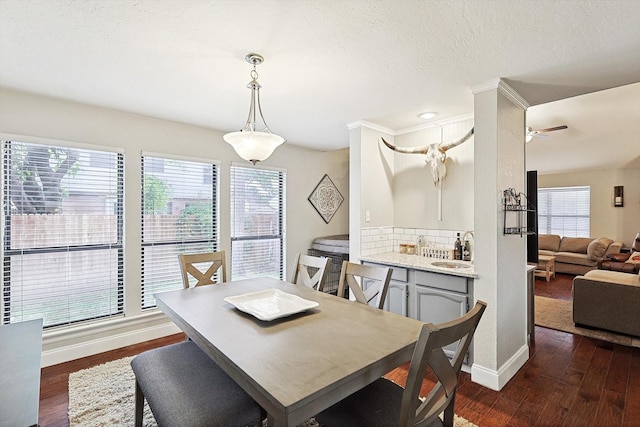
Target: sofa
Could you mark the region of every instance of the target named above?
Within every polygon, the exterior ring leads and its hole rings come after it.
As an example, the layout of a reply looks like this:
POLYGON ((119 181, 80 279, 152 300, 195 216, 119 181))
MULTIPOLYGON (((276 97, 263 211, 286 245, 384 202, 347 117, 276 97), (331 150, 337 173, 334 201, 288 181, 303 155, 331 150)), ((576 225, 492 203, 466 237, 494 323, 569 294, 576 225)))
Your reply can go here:
POLYGON ((597 268, 598 259, 613 254, 620 253, 623 243, 614 241, 605 237, 595 238, 562 237, 558 235, 548 234, 541 234, 538 238, 538 243, 539 255, 555 256, 555 272, 560 273, 566 273, 580 275, 597 268))
POLYGON ((611 254, 599 259, 597 265, 598 269, 617 271, 636 274, 640 272, 640 231, 636 236, 632 245, 628 253, 611 254))
POLYGON ((607 330, 632 336, 640 337, 640 310, 640 275, 621 272, 596 269, 588 272, 582 276, 576 276, 573 281, 573 320, 575 324, 607 330))

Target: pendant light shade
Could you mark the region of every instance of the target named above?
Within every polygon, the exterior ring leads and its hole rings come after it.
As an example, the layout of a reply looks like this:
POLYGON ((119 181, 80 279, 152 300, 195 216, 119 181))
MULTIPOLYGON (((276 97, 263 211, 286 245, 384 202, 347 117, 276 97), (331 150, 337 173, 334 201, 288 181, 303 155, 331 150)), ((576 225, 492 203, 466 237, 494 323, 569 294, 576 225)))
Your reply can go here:
POLYGON ((283 137, 268 132, 260 131, 249 131, 243 130, 229 133, 224 135, 224 140, 231 145, 239 156, 245 160, 255 163, 266 160, 275 150, 278 146, 286 141, 283 137))
POLYGON ((251 91, 251 97, 249 113, 247 120, 243 129, 239 131, 228 133, 223 136, 224 140, 231 145, 240 157, 254 164, 258 162, 266 160, 274 151, 278 146, 285 142, 285 138, 272 133, 265 121, 261 110, 260 101, 260 95, 259 91, 261 87, 257 80, 258 76, 256 69, 257 65, 261 64, 264 60, 262 56, 254 53, 249 53, 245 58, 249 63, 253 65, 253 69, 250 74, 252 79, 247 86, 251 91), (256 120, 258 115, 262 122, 261 130, 258 130, 256 120))

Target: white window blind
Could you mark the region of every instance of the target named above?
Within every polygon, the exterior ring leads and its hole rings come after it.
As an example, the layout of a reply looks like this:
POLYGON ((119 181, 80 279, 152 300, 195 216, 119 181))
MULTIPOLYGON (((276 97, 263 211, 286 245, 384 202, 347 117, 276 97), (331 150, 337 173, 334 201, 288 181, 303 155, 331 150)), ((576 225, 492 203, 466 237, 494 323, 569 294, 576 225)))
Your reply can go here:
POLYGON ((285 234, 285 192, 286 172, 252 167, 231 166, 231 242, 232 254, 231 259, 232 269, 231 276, 233 280, 266 276, 284 280, 285 234))
POLYGON ((142 156, 142 308, 155 307, 154 293, 183 288, 178 257, 179 253, 191 253, 214 252, 218 247, 218 195, 218 177, 217 166, 213 164, 146 156, 142 156))
POLYGON ((561 236, 578 237, 590 237, 590 187, 586 186, 579 187, 568 187, 542 188, 538 189, 538 226, 540 234, 556 234, 561 236))
POLYGON ((41 318, 45 327, 59 326, 123 313, 123 156, 119 153, 19 142, 3 141, 3 262, 2 323, 11 323, 41 318))

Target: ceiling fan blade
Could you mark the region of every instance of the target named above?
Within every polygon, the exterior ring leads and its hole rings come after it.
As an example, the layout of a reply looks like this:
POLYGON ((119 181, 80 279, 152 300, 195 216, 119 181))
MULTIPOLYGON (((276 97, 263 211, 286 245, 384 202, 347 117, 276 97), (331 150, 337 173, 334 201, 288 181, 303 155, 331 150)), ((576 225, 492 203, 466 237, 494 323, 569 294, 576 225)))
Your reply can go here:
POLYGON ((537 130, 532 132, 538 133, 541 133, 554 131, 567 129, 569 127, 565 125, 560 125, 562 126, 558 126, 544 129, 537 130))

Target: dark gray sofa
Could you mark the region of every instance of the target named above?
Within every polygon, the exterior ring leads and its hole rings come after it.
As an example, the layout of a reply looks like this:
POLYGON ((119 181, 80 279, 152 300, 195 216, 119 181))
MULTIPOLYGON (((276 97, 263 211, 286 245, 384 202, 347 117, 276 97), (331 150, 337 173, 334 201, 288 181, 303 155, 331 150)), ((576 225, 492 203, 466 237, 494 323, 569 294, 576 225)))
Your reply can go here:
POLYGON ((640 338, 640 275, 606 270, 593 270, 588 272, 583 276, 575 276, 573 283, 573 319, 575 324, 588 326, 634 336, 640 338))

